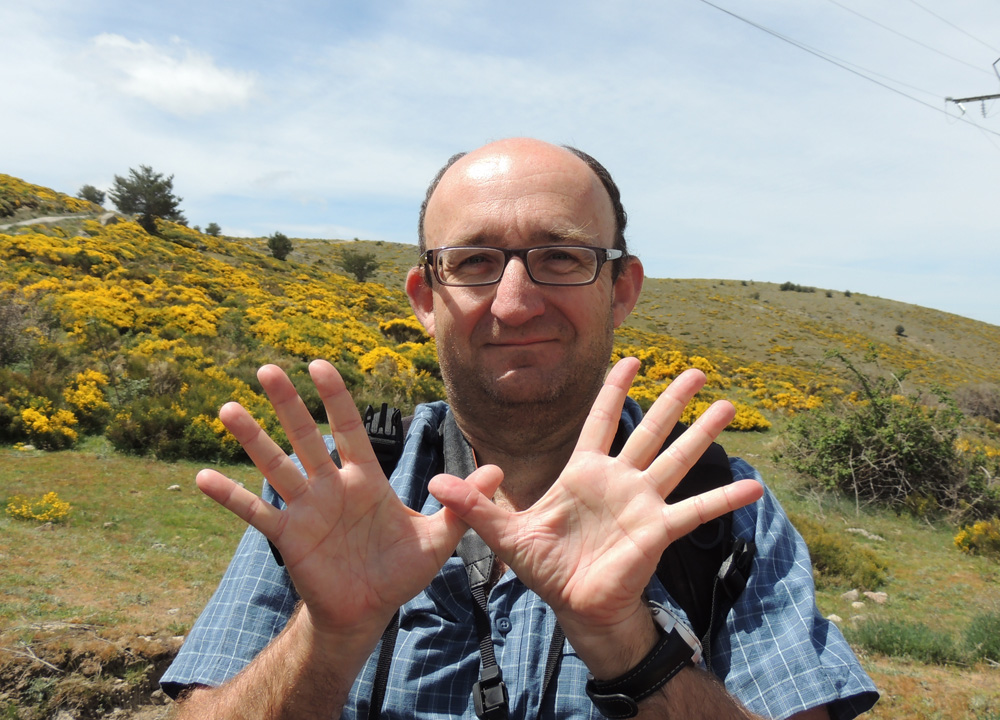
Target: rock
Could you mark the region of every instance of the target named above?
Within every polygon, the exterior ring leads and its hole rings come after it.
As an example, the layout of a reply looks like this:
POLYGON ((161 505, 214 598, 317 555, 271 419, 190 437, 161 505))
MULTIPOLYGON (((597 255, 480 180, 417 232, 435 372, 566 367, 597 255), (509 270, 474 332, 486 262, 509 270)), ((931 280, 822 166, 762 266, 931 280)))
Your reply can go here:
POLYGON ((826 617, 830 621, 838 624, 843 622, 843 619, 839 615, 831 614, 826 617))
POLYGON ((37 527, 37 530, 44 532, 51 531, 55 528, 52 522, 47 522, 37 527))
POLYGON ((867 539, 880 542, 885 540, 884 538, 876 534, 870 532, 862 528, 847 528, 845 532, 856 534, 858 534, 867 539))
POLYGON ((166 549, 166 545, 162 543, 153 543, 155 544, 151 545, 151 549, 156 550, 164 550, 166 549))
POLYGON ((862 615, 854 615, 849 618, 849 622, 853 625, 860 623, 865 621, 866 616, 862 615))
POLYGON ((841 597, 844 601, 849 602, 854 602, 858 600, 860 596, 858 589, 853 589, 849 591, 842 594, 841 597))
POLYGON ((170 486, 166 489, 169 491, 181 491, 182 487, 178 484, 175 484, 170 486))
POLYGON ((863 595, 876 604, 885 604, 888 599, 887 593, 883 592, 878 592, 866 591, 863 595))
POLYGON ((33 451, 36 449, 34 445, 28 444, 24 444, 26 445, 23 445, 18 448, 20 451, 27 452, 33 451))
POLYGON ((167 611, 168 616, 169 615, 175 615, 179 613, 181 609, 177 608, 172 608, 167 611))
POLYGON ((119 220, 118 216, 112 212, 108 212, 103 214, 99 217, 99 221, 102 226, 117 224, 119 220))
POLYGON ((109 529, 113 528, 117 526, 117 523, 112 521, 108 521, 110 522, 105 522, 102 527, 105 529, 109 529))
POLYGON ((865 606, 865 602, 856 601, 851 603, 851 607, 855 609, 863 609, 865 606))
POLYGON ((155 705, 163 705, 167 704, 171 701, 170 697, 165 694, 161 689, 156 689, 150 696, 150 701, 155 705))

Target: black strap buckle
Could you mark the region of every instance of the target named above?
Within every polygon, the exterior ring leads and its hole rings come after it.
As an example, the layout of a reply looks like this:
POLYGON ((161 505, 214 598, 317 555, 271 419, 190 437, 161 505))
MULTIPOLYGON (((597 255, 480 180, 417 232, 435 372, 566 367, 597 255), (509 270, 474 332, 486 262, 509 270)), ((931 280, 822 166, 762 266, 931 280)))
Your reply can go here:
POLYGON ((382 403, 380 410, 376 411, 371 405, 367 407, 363 417, 363 421, 373 449, 384 473, 388 477, 392 473, 402 454, 405 435, 400 411, 396 408, 389 408, 386 403, 382 403))
POLYGON ((476 714, 482 720, 506 720, 508 716, 508 692, 502 676, 502 672, 499 666, 495 665, 481 669, 480 680, 473 685, 473 696, 476 714))

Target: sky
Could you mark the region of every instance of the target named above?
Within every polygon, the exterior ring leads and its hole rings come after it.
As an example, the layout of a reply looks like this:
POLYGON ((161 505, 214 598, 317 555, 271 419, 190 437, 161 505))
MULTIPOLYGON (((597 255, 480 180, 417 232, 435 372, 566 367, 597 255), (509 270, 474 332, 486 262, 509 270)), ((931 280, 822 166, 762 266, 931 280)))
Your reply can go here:
POLYGON ((1000 100, 959 104, 948 100, 1000 93, 1000 4, 993 0, 730 0, 657 2, 622 0, 339 2, 335 0, 189 0, 140 3, 111 0, 0 0, 0 172, 73 195, 86 183, 107 190, 116 176, 142 164, 173 178, 190 225, 219 224, 228 235, 373 239, 415 244, 417 212, 428 181, 450 155, 503 137, 528 136, 581 148, 600 159, 615 176, 629 214, 628 241, 651 277, 771 281, 880 296, 1000 325, 1000 100))

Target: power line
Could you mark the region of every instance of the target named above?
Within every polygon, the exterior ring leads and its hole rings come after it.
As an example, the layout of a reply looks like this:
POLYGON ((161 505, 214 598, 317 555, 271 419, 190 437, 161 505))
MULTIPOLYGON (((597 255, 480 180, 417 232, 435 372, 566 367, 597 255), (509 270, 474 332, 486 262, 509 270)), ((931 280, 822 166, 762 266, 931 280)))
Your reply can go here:
POLYGON ((989 74, 989 72, 977 65, 965 61, 935 48, 892 28, 857 11, 835 0, 827 0, 831 3, 853 14, 894 34, 942 56, 984 73, 989 74))
POLYGON ((1000 49, 994 47, 976 37, 924 6, 914 0, 908 0, 913 4, 958 31, 988 48, 996 52, 1000 53, 1000 49))
POLYGON ((902 96, 931 109, 944 114, 949 117, 973 126, 983 131, 1000 137, 1000 133, 981 126, 961 116, 954 116, 943 109, 905 93, 872 77, 850 67, 846 62, 824 52, 812 48, 802 43, 719 6, 707 0, 699 0, 703 3, 785 42, 871 82, 892 92, 902 96))

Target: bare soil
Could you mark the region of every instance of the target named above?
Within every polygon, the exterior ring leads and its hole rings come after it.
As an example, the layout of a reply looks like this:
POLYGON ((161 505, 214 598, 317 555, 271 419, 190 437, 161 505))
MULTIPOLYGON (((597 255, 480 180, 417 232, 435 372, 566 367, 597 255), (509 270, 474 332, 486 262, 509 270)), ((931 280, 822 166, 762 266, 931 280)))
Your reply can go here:
POLYGON ((82 624, 52 622, 8 629, 0 637, 0 716, 13 720, 166 720, 172 713, 172 702, 158 689, 157 681, 179 649, 182 639, 174 637, 138 637, 116 636, 99 627, 82 624))

